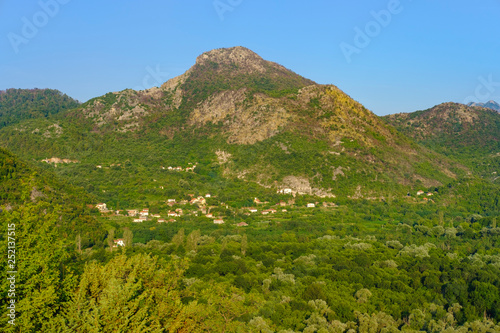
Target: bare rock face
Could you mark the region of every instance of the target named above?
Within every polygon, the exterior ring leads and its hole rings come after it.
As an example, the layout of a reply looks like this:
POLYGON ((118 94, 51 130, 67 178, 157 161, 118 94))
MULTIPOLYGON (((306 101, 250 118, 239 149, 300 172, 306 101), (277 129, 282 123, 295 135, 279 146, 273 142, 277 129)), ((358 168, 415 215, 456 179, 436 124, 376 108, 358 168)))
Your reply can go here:
POLYGON ((310 183, 309 179, 304 177, 290 176, 286 176, 282 181, 281 188, 287 188, 291 189, 293 194, 306 195, 315 195, 321 197, 335 197, 335 195, 330 192, 330 190, 321 189, 317 188, 313 188, 310 183))
POLYGON ((246 90, 242 89, 237 91, 225 91, 210 97, 191 113, 190 124, 193 125, 202 126, 208 122, 216 123, 223 122, 225 129, 228 134, 228 143, 245 144, 252 144, 269 138, 279 133, 280 129, 285 126, 292 117, 278 101, 261 94, 255 95, 251 104, 247 104, 243 103, 246 97, 246 90))
POLYGON ((225 91, 215 95, 211 96, 196 109, 191 114, 191 124, 203 125, 209 122, 216 123, 225 119, 229 115, 235 115, 242 110, 241 104, 245 99, 245 89, 237 91, 225 91))
POLYGON ((193 69, 191 68, 183 74, 173 78, 164 83, 161 87, 161 90, 174 93, 173 100, 173 107, 177 108, 181 105, 184 94, 181 88, 181 85, 184 84, 189 77, 193 69))

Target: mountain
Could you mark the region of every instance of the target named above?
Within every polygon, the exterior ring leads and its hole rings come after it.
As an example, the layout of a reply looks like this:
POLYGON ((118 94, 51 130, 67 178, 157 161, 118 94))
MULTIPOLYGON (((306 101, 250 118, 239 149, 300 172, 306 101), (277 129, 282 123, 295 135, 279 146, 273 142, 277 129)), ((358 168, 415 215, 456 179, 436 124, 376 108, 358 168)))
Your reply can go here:
POLYGON ((58 113, 62 111, 78 107, 80 103, 68 96, 57 90, 49 89, 8 89, 4 91, 0 91, 0 128, 17 123, 25 119, 44 118, 58 113))
POLYGON ((465 167, 413 142, 333 85, 319 85, 275 63, 267 61, 245 47, 209 51, 198 57, 194 66, 181 76, 172 79, 161 86, 143 91, 126 90, 107 94, 84 103, 79 108, 62 112, 48 118, 28 120, 0 131, 0 143, 21 153, 24 158, 40 161, 51 157, 79 162, 59 165, 55 172, 86 188, 103 200, 122 206, 139 202, 160 200, 159 183, 168 184, 171 193, 212 190, 226 195, 228 202, 241 200, 242 188, 249 188, 256 184, 269 195, 283 188, 289 188, 295 192, 329 197, 376 198, 406 193, 412 186, 429 187, 444 184, 466 172, 465 167), (162 170, 168 166, 187 166, 196 165, 195 172, 187 175, 169 173, 162 170))
POLYGON ((404 114, 395 114, 384 117, 387 122, 395 127, 401 132, 428 148, 452 158, 469 167, 477 174, 496 183, 500 180, 497 174, 500 167, 500 114, 488 108, 452 103, 444 103, 427 110, 404 114))
POLYGON ((477 106, 491 109, 500 112, 500 104, 492 100, 489 101, 485 103, 477 103, 471 102, 467 105, 470 106, 477 106))
POLYGON ((386 120, 400 131, 428 147, 441 153, 452 156, 470 156, 479 157, 500 152, 500 114, 491 109, 454 103, 443 103, 427 110, 404 114, 397 114, 386 116, 386 120))

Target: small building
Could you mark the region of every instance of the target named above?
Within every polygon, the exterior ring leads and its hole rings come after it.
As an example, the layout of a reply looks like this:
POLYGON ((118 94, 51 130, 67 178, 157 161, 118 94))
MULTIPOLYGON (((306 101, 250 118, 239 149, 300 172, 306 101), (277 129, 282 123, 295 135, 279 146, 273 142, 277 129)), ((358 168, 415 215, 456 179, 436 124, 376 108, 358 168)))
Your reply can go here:
POLYGON ((96 168, 101 169, 102 169, 102 166, 101 165, 97 165, 96 168))
POLYGON ((176 199, 168 199, 167 202, 170 203, 175 203, 176 201, 176 199))
POLYGON ((209 213, 205 215, 207 218, 214 218, 213 214, 211 213, 209 213))
POLYGON ((206 193, 205 198, 211 198, 211 194, 207 194, 206 193))
POLYGON ((143 217, 139 217, 141 218, 137 218, 132 221, 136 223, 141 223, 147 221, 147 218, 143 217))
POLYGON ((257 213, 259 211, 255 208, 249 208, 249 212, 253 213, 257 213))
POLYGON ((164 219, 158 219, 157 222, 160 223, 164 223, 167 221, 164 219))
POLYGON ((137 216, 138 215, 138 211, 136 210, 129 210, 127 211, 128 215, 128 216, 133 217, 137 216))
POLYGON ((241 222, 236 225, 239 227, 249 226, 248 225, 248 224, 244 222, 241 222))
POLYGON ((172 223, 177 221, 174 219, 170 219, 169 218, 168 223, 172 223))
POLYGON ((141 217, 145 217, 149 216, 149 211, 147 210, 141 210, 143 211, 139 212, 139 214, 141 217))
POLYGON ((313 203, 308 203, 307 206, 309 208, 315 208, 315 204, 313 203))
POLYGON ((280 201, 279 205, 282 207, 288 206, 286 205, 288 204, 284 201, 280 201))
POLYGON ((214 224, 224 224, 224 221, 221 219, 215 219, 214 222, 214 224))
POLYGON ((179 215, 174 211, 169 211, 168 213, 168 217, 178 217, 179 215))
POLYGON ((428 191, 427 196, 433 196, 433 193, 429 192, 428 191))
POLYGON ((117 215, 122 215, 120 214, 124 211, 122 210, 116 210, 115 213, 117 215))
POLYGON ((417 193, 418 197, 419 196, 424 194, 424 191, 421 190, 420 189, 417 193))
POLYGON ((155 214, 151 216, 154 218, 160 218, 162 217, 158 214, 155 214))
POLYGON ((96 207, 99 211, 103 212, 101 211, 107 211, 108 209, 107 210, 107 205, 104 203, 100 203, 96 205, 96 207))
POLYGON ((114 245, 113 247, 117 247, 119 246, 123 247, 125 246, 124 239, 115 239, 114 241, 113 239, 114 245))

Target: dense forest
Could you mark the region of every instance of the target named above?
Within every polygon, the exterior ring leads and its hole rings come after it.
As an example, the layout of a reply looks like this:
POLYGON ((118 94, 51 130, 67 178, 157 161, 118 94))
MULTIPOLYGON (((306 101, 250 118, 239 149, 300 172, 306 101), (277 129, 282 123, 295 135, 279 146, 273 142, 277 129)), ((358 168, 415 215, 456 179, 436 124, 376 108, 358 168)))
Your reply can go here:
MULTIPOLYGON (((2 198, 2 226, 16 224, 17 286, 17 327, 10 326, 6 315, 1 318, 5 332, 109 332, 113 331, 156 332, 439 332, 494 331, 500 329, 495 323, 500 319, 500 230, 497 226, 500 195, 498 188, 470 179, 432 190, 434 194, 432 202, 413 196, 385 201, 322 199, 327 204, 311 209, 304 205, 318 198, 268 195, 259 210, 272 207, 284 200, 286 211, 268 215, 247 215, 245 206, 214 209, 213 214, 225 216, 227 223, 218 226, 204 216, 195 216, 196 206, 182 205, 186 214, 173 223, 161 224, 153 220, 138 224, 121 215, 101 215, 95 210, 87 210, 78 188, 56 182, 49 171, 37 170, 3 150, 1 168, 3 192, 12 194, 2 198), (125 239, 126 247, 113 247, 113 239, 125 239), (82 242, 84 236, 95 235, 93 242, 82 242), (93 222, 98 219, 105 233, 93 222), (244 221, 248 226, 238 227, 244 221)), ((6 308, 7 279, 2 269, 2 308, 6 308)), ((149 211, 162 213, 167 207, 150 204, 149 211)), ((216 196, 208 203, 221 208, 221 199, 216 196)), ((250 188, 247 206, 254 205, 250 188)), ((1 246, 6 247, 7 238, 2 235, 1 246)))
POLYGON ((8 89, 4 91, 0 91, 0 128, 17 123, 25 119, 44 118, 58 113, 62 111, 78 107, 80 103, 57 90, 49 89, 8 89))

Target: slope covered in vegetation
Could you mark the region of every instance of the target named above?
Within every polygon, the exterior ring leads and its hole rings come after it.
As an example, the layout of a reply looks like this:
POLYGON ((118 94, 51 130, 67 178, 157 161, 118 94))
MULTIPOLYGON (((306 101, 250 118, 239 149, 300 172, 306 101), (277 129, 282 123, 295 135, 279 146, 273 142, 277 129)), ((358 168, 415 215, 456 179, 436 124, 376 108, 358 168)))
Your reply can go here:
POLYGON ((66 110, 78 107, 80 103, 57 90, 49 89, 8 89, 4 91, 0 91, 0 128, 17 123, 25 119, 44 118, 66 110))

